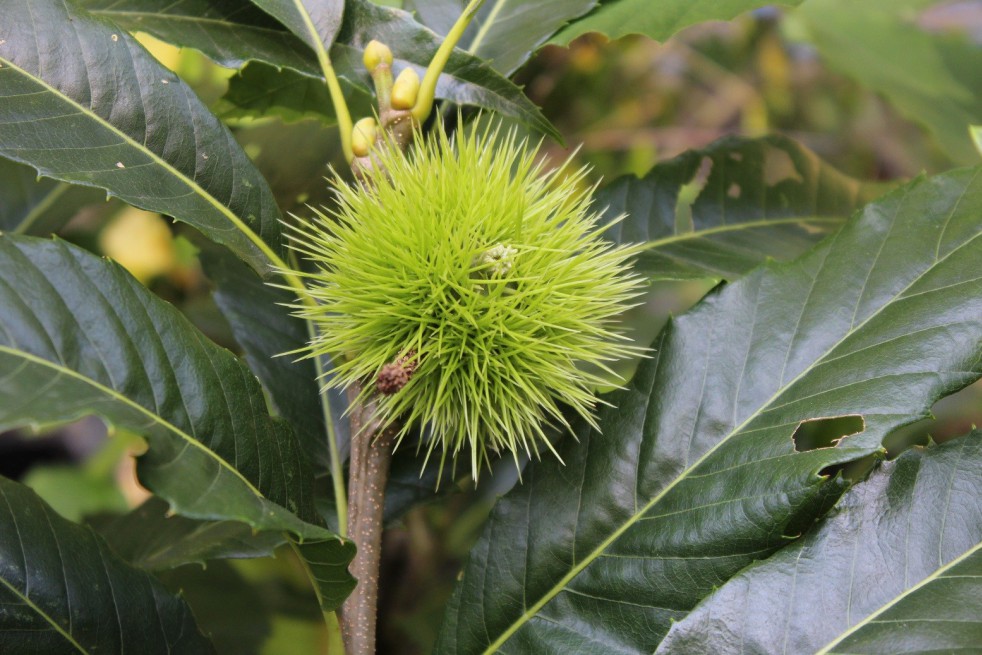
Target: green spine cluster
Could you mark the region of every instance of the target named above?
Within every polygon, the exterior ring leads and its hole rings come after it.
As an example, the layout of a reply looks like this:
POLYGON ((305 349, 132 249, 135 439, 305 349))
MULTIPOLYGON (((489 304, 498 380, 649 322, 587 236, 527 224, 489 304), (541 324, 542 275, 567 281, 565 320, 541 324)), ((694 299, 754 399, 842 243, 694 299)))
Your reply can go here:
POLYGON ((494 452, 538 456, 543 447, 552 450, 544 429, 547 421, 568 426, 559 407, 563 403, 592 423, 596 388, 616 381, 610 362, 641 353, 619 329, 618 316, 638 294, 642 281, 630 272, 631 248, 615 246, 603 239, 599 213, 591 207, 592 188, 585 183, 585 170, 570 172, 566 166, 547 172, 535 160, 535 150, 513 136, 470 127, 450 139, 439 126, 430 138, 416 140, 407 153, 380 144, 371 153, 376 165, 351 184, 336 178, 337 208, 300 224, 292 235, 294 248, 313 263, 312 271, 300 272, 317 307, 297 306, 298 314, 316 323, 319 335, 308 344, 307 356, 328 354, 336 365, 331 385, 361 385, 364 401, 371 393, 386 420, 399 420, 400 440, 415 426, 422 428, 427 457, 438 451, 442 460, 468 452, 473 478, 494 452))

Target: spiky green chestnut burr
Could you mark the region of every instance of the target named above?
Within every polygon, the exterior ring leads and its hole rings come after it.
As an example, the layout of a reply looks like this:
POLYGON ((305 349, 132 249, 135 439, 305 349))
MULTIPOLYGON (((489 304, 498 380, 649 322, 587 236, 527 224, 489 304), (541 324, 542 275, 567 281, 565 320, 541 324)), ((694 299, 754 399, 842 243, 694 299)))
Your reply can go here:
POLYGON ((297 306, 298 314, 318 325, 318 336, 308 345, 307 356, 328 354, 336 364, 332 386, 359 385, 364 396, 373 395, 385 420, 400 419, 399 440, 414 426, 422 426, 427 451, 455 459, 468 450, 473 478, 492 453, 535 454, 551 447, 544 431, 545 422, 566 423, 559 406, 563 403, 592 423, 596 387, 617 379, 607 366, 612 361, 641 353, 619 330, 617 317, 638 293, 642 281, 629 271, 633 250, 604 242, 598 213, 591 208, 591 191, 584 183, 585 171, 545 170, 535 162, 535 151, 511 135, 487 134, 473 127, 449 139, 439 127, 429 139, 417 139, 406 154, 380 144, 375 154, 380 163, 354 184, 335 179, 339 208, 300 225, 292 235, 293 247, 314 264, 311 272, 300 272, 317 307, 297 306))

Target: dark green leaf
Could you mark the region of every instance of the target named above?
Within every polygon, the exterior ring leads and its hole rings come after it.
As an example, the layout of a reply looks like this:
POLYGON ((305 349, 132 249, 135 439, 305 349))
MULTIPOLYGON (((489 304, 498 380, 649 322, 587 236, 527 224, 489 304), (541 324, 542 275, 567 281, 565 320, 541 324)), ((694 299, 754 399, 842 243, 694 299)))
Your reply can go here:
MULTIPOLYGON (((257 118, 275 116, 288 123, 310 118, 315 118, 328 125, 336 124, 337 120, 328 90, 322 79, 302 75, 288 68, 278 69, 266 64, 254 62, 249 64, 229 80, 229 88, 214 111, 224 120, 239 119, 244 117, 257 118)), ((371 114, 373 97, 363 87, 340 81, 350 112, 359 116, 371 114)))
MULTIPOLYGON (((277 68, 286 68, 323 80, 314 52, 304 53, 305 45, 285 30, 274 36, 276 28, 247 8, 239 12, 226 0, 215 6, 212 16, 206 16, 205 0, 188 0, 175 4, 162 0, 83 0, 90 6, 127 28, 144 30, 168 42, 197 49, 222 64, 234 65, 251 60, 262 61, 277 68)), ((396 69, 412 64, 422 73, 442 41, 436 34, 414 20, 410 14, 399 9, 379 6, 367 0, 347 0, 341 26, 328 54, 339 75, 350 83, 367 90, 370 86, 361 59, 362 48, 372 39, 379 39, 391 47, 397 58, 396 69)), ((451 57, 437 86, 436 97, 493 110, 520 120, 540 132, 559 138, 555 129, 521 90, 479 59, 458 50, 451 57)), ((300 9, 290 0, 260 0, 255 3, 285 21, 288 16, 298 34, 304 33, 308 44, 314 43, 300 9)), ((313 14, 317 2, 310 1, 307 6, 313 14)))
MULTIPOLYGON (((631 34, 641 34, 660 41, 665 40, 684 28, 699 22, 729 20, 742 13, 776 3, 763 0, 662 0, 654 5, 648 0, 601 0, 599 7, 583 18, 572 23, 553 38, 552 43, 566 45, 575 38, 589 32, 600 32, 613 40, 631 34)), ((781 0, 780 5, 793 6, 801 4, 802 0, 781 0)))
MULTIPOLYGON (((339 72, 354 81, 365 76, 360 54, 371 39, 379 40, 390 47, 396 59, 394 67, 397 71, 407 65, 414 65, 421 76, 442 42, 440 37, 414 20, 408 12, 398 9, 377 6, 368 0, 347 0, 344 21, 331 55, 339 72)), ((458 104, 479 106, 515 118, 535 130, 558 139, 558 132, 519 88, 477 57, 455 50, 447 64, 437 86, 437 97, 451 100, 458 104)))
POLYGON ((97 535, 60 517, 25 487, 0 476, 0 571, 0 651, 7 653, 211 653, 214 649, 199 632, 186 602, 169 593, 154 577, 129 566, 115 556, 97 535))
MULTIPOLYGON (((227 320, 253 371, 267 390, 278 412, 290 421, 296 433, 304 456, 319 474, 328 470, 329 457, 316 368, 311 359, 297 360, 296 356, 283 355, 303 347, 310 338, 305 322, 290 315, 290 310, 283 306, 293 301, 289 293, 265 284, 250 270, 225 251, 210 247, 202 253, 204 271, 215 284, 214 298, 227 320)), ((347 420, 341 419, 348 406, 343 392, 332 390, 329 395, 335 434, 342 449, 346 450, 350 438, 347 420)))
POLYGON ((0 40, 0 154, 37 168, 45 176, 103 189, 138 207, 166 214, 195 226, 215 241, 225 244, 262 274, 267 272, 270 254, 281 252, 279 213, 269 188, 232 136, 178 77, 163 67, 129 35, 105 20, 90 16, 72 4, 50 0, 10 0, 4 3, 0 40))
POLYGON ((344 0, 251 0, 254 4, 280 21, 315 51, 322 51, 330 48, 339 30, 346 4, 344 0))
POLYGON ((289 531, 303 539, 324 543, 324 560, 337 565, 338 575, 327 594, 346 594, 353 583, 344 568, 354 549, 324 529, 304 521, 315 518, 310 469, 288 424, 269 418, 260 387, 251 371, 229 352, 207 341, 179 312, 156 297, 117 265, 62 242, 7 235, 0 237, 0 363, 0 429, 38 423, 63 422, 94 413, 147 439, 150 450, 137 461, 141 483, 169 502, 172 511, 191 518, 241 521, 260 531, 289 531))
POLYGON ((881 191, 878 185, 863 186, 835 171, 798 143, 784 137, 773 136, 752 140, 728 138, 657 165, 645 177, 623 176, 597 193, 596 206, 605 207, 608 222, 626 213, 627 217, 607 232, 608 237, 620 243, 649 243, 649 247, 638 259, 638 267, 653 279, 678 279, 708 277, 731 279, 743 274, 767 258, 791 259, 842 225, 849 214, 881 191))
POLYGON ((49 179, 39 179, 36 171, 30 167, 0 157, 0 230, 22 234, 47 235, 57 231, 84 206, 104 201, 106 194, 96 189, 77 186, 49 179))
MULTIPOLYGON (((311 360, 296 361, 282 354, 295 350, 308 340, 307 324, 291 316, 282 304, 291 300, 288 293, 265 284, 253 273, 226 253, 211 248, 203 257, 204 269, 216 284, 215 299, 228 320, 233 332, 280 412, 291 420, 299 434, 299 442, 305 461, 313 462, 316 472, 329 470, 328 438, 336 438, 342 460, 346 458, 350 435, 347 421, 341 419, 347 406, 344 394, 337 391, 328 392, 328 410, 322 407, 315 366, 311 360), (328 421, 334 426, 333 434, 323 428, 328 421)), ((325 610, 335 609, 346 598, 352 587, 338 584, 338 580, 351 580, 346 567, 350 557, 338 558, 336 541, 330 538, 320 541, 307 541, 296 550, 304 560, 311 577, 319 582, 318 599, 325 610)), ((349 555, 353 549, 349 541, 346 548, 349 555)))
POLYGON ((264 11, 244 0, 101 0, 76 0, 91 13, 110 19, 122 28, 130 32, 143 31, 164 41, 195 49, 205 54, 224 67, 238 69, 250 61, 275 62, 277 66, 284 66, 303 71, 312 76, 319 76, 320 72, 313 51, 302 41, 264 11))
POLYGON ((969 124, 982 122, 982 49, 968 40, 964 34, 931 33, 919 25, 922 13, 938 3, 934 0, 870 0, 861 4, 844 0, 808 0, 794 14, 828 63, 858 80, 867 87, 884 95, 904 114, 928 127, 949 156, 962 163, 975 163, 979 159, 968 132, 969 124))
POLYGON ((658 653, 855 653, 974 652, 982 642, 982 473, 982 432, 977 432, 926 450, 916 449, 887 464, 842 497, 835 512, 803 538, 769 558, 747 568, 700 604, 688 617, 673 626, 658 653))
MULTIPOLYGON (((190 566, 160 574, 160 578, 168 588, 179 591, 183 599, 190 605, 200 629, 214 644, 218 652, 237 655, 257 655, 276 651, 267 650, 265 646, 273 631, 269 590, 257 585, 255 580, 248 579, 227 562, 215 561, 206 567, 190 566)), ((297 649, 292 651, 299 654, 311 652, 297 649)))
MULTIPOLYGON (((541 0, 534 2, 527 0, 486 0, 459 42, 458 47, 487 61, 495 70, 507 76, 519 68, 552 34, 572 20, 586 13, 598 4, 597 0, 541 0)), ((467 4, 467 0, 410 0, 404 8, 414 12, 420 22, 443 36, 448 32, 467 4)))
POLYGON ((125 515, 113 519, 96 521, 92 524, 103 536, 115 552, 126 561, 139 568, 152 571, 166 570, 193 563, 204 564, 211 559, 236 558, 255 558, 272 556, 275 548, 286 542, 282 533, 270 532, 255 533, 248 525, 233 521, 198 521, 168 513, 168 503, 158 498, 152 498, 125 515))
POLYGON ((605 398, 612 406, 599 411, 601 434, 580 423, 558 450, 566 466, 551 458, 528 465, 523 483, 498 502, 451 601, 438 648, 438 652, 585 653, 652 652, 674 622, 743 567, 782 546, 821 513, 838 484, 819 475, 824 467, 875 453, 890 431, 928 415, 934 400, 965 386, 982 376, 982 280, 977 269, 982 252, 982 167, 915 181, 873 203, 838 232, 796 262, 769 264, 706 297, 699 305, 667 326, 628 387, 605 398), (792 435, 803 420, 861 415, 866 430, 842 439, 836 447, 796 452, 792 435))

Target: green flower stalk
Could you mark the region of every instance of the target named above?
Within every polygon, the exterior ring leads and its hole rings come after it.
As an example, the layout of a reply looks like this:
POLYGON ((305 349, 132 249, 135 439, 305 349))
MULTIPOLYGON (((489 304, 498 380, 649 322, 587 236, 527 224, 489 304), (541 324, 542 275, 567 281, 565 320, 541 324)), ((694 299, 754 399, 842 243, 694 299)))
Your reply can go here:
POLYGON ((547 172, 535 160, 535 149, 509 135, 469 128, 450 139, 439 126, 429 139, 418 138, 406 154, 382 143, 371 151, 376 163, 354 184, 335 178, 338 208, 301 225, 292 233, 293 247, 314 264, 312 272, 299 272, 317 306, 297 305, 298 315, 317 324, 318 334, 308 345, 306 356, 329 354, 336 365, 331 385, 362 388, 362 402, 372 395, 384 420, 398 423, 397 443, 415 426, 422 426, 427 457, 437 450, 442 460, 469 452, 473 478, 494 453, 539 455, 542 448, 553 450, 543 428, 548 421, 568 426, 559 406, 566 404, 592 424, 596 387, 616 381, 610 362, 641 353, 620 330, 617 317, 639 293, 642 281, 629 271, 634 248, 616 247, 603 239, 599 213, 591 209, 592 189, 584 184, 585 170, 570 172, 566 166, 547 172))

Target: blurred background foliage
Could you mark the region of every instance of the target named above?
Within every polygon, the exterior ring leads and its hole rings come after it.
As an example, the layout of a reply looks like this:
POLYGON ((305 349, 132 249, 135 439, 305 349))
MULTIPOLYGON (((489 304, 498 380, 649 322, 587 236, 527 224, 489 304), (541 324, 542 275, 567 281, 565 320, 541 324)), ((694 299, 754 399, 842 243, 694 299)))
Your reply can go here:
MULTIPOLYGON (((979 157, 964 126, 982 116, 982 1, 869 0, 859 9, 853 0, 810 0, 794 12, 768 7, 727 22, 693 26, 663 44, 635 35, 611 41, 599 33, 580 36, 567 48, 546 46, 518 72, 516 79, 565 137, 567 147, 546 141, 543 156, 592 166, 594 180, 644 173, 657 163, 727 135, 785 134, 799 141, 847 175, 865 181, 892 181, 942 171, 979 157)), ((182 76, 233 129, 248 153, 268 179, 284 211, 304 215, 308 204, 329 204, 328 167, 344 168, 329 110, 315 111, 327 98, 314 89, 287 84, 281 94, 250 96, 247 75, 219 68, 194 51, 182 51, 141 35, 141 40, 166 65, 182 76)), ((477 537, 493 501, 518 479, 513 467, 504 467, 475 490, 464 483, 409 511, 386 533, 381 587, 380 652, 406 654, 428 652, 462 560, 477 537)), ((290 552, 275 559, 217 562, 168 572, 166 581, 186 594, 200 620, 225 653, 322 652, 329 644, 307 584, 290 552), (230 602, 241 602, 240 612, 218 611, 230 602)), ((92 418, 33 441, 10 435, 0 441, 0 473, 24 480, 70 519, 121 512, 146 498, 135 479, 130 455, 140 449, 139 438, 108 439, 101 422, 92 418)), ((87 207, 60 235, 119 261, 158 294, 177 306, 218 343, 235 348, 228 326, 216 308, 197 259, 194 233, 153 214, 110 202, 87 207)), ((892 435, 886 444, 892 456, 913 444, 955 436, 982 422, 982 386, 976 385, 937 404, 935 416, 892 435)), ((717 281, 653 283, 644 303, 627 317, 639 341, 649 342, 670 314, 686 310, 717 281)), ((799 449, 825 446, 856 429, 850 422, 804 426, 795 437, 799 449)), ((861 475, 867 463, 846 470, 846 475, 861 475)))

